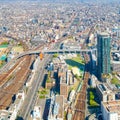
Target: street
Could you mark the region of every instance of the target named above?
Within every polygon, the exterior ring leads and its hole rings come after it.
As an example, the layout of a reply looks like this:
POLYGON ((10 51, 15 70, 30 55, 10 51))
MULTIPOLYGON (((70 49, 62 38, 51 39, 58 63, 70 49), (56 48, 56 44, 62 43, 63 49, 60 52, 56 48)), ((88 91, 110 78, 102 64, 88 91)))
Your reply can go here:
POLYGON ((23 120, 28 120, 28 116, 29 116, 31 111, 32 111, 36 101, 37 94, 36 94, 39 88, 39 87, 42 83, 42 81, 44 77, 44 67, 48 61, 50 59, 51 55, 49 55, 47 56, 43 59, 38 67, 38 69, 36 73, 35 72, 36 76, 35 74, 36 77, 35 77, 31 87, 28 92, 25 99, 21 110, 20 109, 20 113, 19 116, 22 117, 23 120))

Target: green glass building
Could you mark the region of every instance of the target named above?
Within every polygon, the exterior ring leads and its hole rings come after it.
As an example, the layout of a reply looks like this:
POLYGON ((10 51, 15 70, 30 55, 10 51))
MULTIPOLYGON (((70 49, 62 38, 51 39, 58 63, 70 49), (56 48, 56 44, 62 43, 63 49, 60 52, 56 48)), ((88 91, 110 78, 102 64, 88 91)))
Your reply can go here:
POLYGON ((98 78, 101 78, 102 73, 103 74, 107 74, 111 72, 110 59, 110 43, 111 39, 109 35, 110 34, 104 33, 99 33, 101 34, 97 34, 97 58, 98 62, 97 60, 98 66, 98 78))

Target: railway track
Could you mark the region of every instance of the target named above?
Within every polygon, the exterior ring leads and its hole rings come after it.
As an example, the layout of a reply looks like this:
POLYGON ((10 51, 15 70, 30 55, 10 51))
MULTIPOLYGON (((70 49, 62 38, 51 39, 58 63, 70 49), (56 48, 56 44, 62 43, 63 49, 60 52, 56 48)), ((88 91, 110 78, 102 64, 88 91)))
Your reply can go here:
POLYGON ((13 72, 14 74, 15 72, 20 66, 23 62, 24 62, 25 58, 23 58, 18 61, 17 62, 9 71, 2 74, 0 74, 0 89, 3 85, 4 86, 5 83, 9 81, 9 80, 12 76, 13 72))
MULTIPOLYGON (((19 90, 21 90, 23 87, 25 83, 27 78, 30 71, 30 69, 29 69, 34 58, 32 57, 34 56, 29 56, 27 55, 21 58, 18 59, 20 60, 14 60, 14 59, 10 62, 1 70, 0 71, 3 74, 0 74, 0 109, 5 109, 10 108, 8 107, 12 104, 13 100, 12 99, 13 95, 17 94, 19 90), (14 61, 14 66, 11 67, 11 65, 14 61), (2 72, 7 71, 4 73, 2 72)), ((41 45, 34 49, 42 49, 43 47, 43 45, 41 45)), ((61 42, 65 39, 61 38, 58 41, 59 44, 61 42)), ((74 21, 75 16, 72 18, 74 21)), ((50 46, 50 44, 46 44, 49 46, 50 46)), ((26 45, 25 48, 26 49, 27 49, 26 45)), ((72 23, 68 24, 71 25, 71 24, 72 23)), ((66 30, 68 29, 67 27, 66 30)))
MULTIPOLYGON (((77 93, 76 102, 75 100, 75 105, 74 114, 72 120, 85 120, 85 116, 86 104, 86 93, 88 81, 90 74, 89 72, 85 72, 84 75, 83 84, 81 88, 80 92, 77 93)), ((88 65, 90 58, 89 60, 89 56, 85 54, 84 57, 86 65, 87 63, 88 65)))
MULTIPOLYGON (((12 100, 13 95, 17 94, 19 91, 20 90, 21 90, 26 81, 28 73, 29 73, 29 69, 32 62, 34 58, 31 56, 26 56, 20 59, 23 59, 13 67, 7 74, 10 76, 12 75, 11 79, 8 81, 5 81, 3 80, 4 85, 0 88, 0 109, 7 109, 13 101, 12 100), (17 71, 14 70, 18 69, 17 70, 17 71)), ((5 73, 5 76, 6 80, 9 80, 6 78, 8 78, 5 73)))

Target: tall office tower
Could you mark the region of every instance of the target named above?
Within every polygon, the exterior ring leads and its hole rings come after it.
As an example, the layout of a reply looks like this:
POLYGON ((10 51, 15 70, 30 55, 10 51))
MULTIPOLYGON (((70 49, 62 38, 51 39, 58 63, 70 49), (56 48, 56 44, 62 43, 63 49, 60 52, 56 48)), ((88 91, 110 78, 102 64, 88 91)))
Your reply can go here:
POLYGON ((117 37, 120 38, 120 28, 118 28, 117 33, 117 37))
POLYGON ((110 43, 111 39, 109 35, 106 33, 99 33, 101 34, 97 34, 97 56, 98 70, 98 77, 100 80, 103 74, 106 74, 110 73, 111 69, 110 62, 110 43))

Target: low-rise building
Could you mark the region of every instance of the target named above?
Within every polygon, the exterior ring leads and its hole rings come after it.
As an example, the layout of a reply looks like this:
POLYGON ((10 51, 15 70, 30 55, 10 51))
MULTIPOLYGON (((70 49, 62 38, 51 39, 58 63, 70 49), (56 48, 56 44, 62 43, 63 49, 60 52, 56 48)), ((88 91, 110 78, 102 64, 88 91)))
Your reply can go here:
POLYGON ((109 101, 115 100, 115 95, 112 91, 107 88, 105 84, 98 84, 96 88, 97 95, 99 96, 99 100, 104 102, 109 101))
POLYGON ((74 98, 75 96, 75 90, 72 90, 69 95, 69 100, 71 103, 74 98))
POLYGON ((68 85, 73 85, 74 83, 74 76, 72 71, 71 70, 67 70, 66 75, 67 86, 68 85))
POLYGON ((51 98, 51 100, 49 110, 48 116, 48 120, 63 120, 64 116, 64 96, 58 95, 54 96, 51 98))
POLYGON ((120 72, 120 61, 112 61, 112 70, 115 72, 120 72))
POLYGON ((40 106, 35 106, 33 111, 31 115, 33 120, 40 120, 41 118, 41 111, 40 106))
POLYGON ((69 86, 74 84, 74 78, 72 72, 68 70, 66 66, 62 67, 64 68, 59 68, 58 73, 58 75, 60 83, 60 95, 63 95, 67 100, 68 94, 69 86))
POLYGON ((120 100, 116 101, 112 101, 102 102, 101 105, 101 109, 103 117, 104 120, 120 120, 120 100))
POLYGON ((96 87, 97 83, 97 77, 95 75, 91 75, 90 84, 92 87, 96 87))
POLYGON ((69 41, 69 42, 63 44, 62 48, 65 49, 81 49, 81 47, 79 43, 77 42, 73 42, 69 41))
POLYGON ((10 106, 8 110, 0 110, 0 120, 15 120, 17 116, 17 114, 21 107, 24 100, 25 96, 23 91, 20 91, 16 96, 15 102, 12 104, 10 106))

